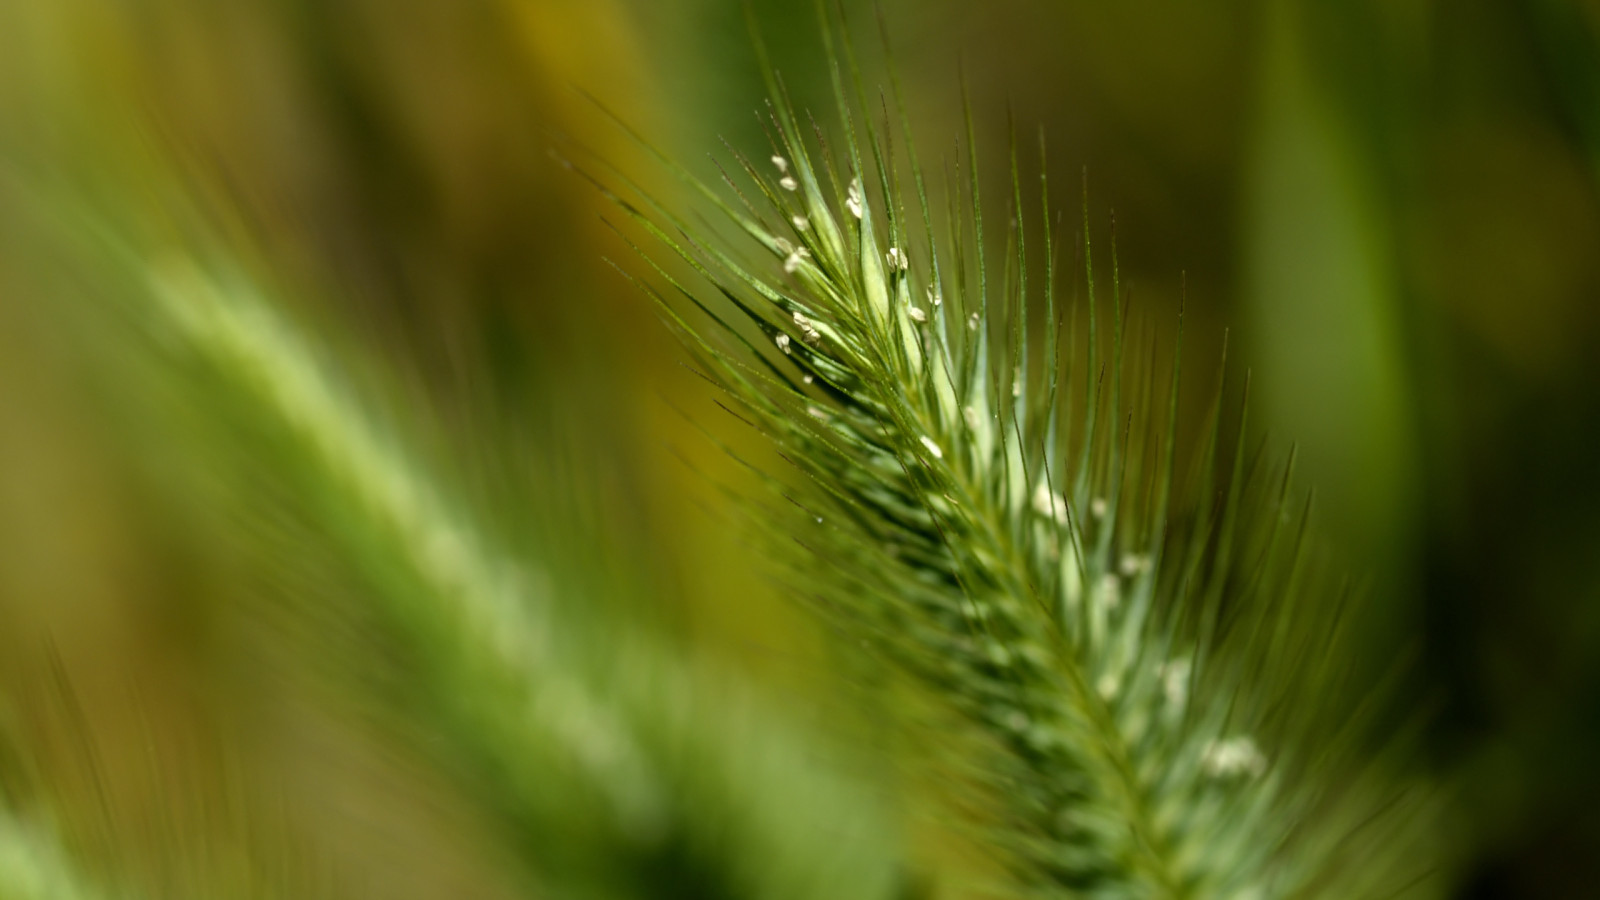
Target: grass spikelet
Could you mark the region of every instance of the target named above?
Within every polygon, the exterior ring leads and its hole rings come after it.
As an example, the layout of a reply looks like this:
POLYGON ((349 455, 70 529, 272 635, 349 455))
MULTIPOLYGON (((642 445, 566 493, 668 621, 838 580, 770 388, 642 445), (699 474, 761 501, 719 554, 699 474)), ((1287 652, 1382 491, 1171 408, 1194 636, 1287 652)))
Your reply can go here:
POLYGON ((1382 694, 1348 690, 1353 666, 1340 627, 1351 598, 1315 541, 1311 500, 1293 488, 1293 462, 1254 448, 1219 383, 1199 447, 1180 456, 1176 421, 1188 384, 1176 341, 1160 345, 1161 326, 1130 316, 1112 250, 1111 298, 1098 296, 1085 201, 1082 308, 1068 309, 1059 296, 1048 181, 1041 175, 1043 230, 1027 221, 1020 154, 1011 140, 1006 254, 997 258, 985 229, 976 126, 968 106, 966 140, 942 205, 930 196, 896 84, 890 92, 901 134, 879 126, 844 26, 820 3, 841 140, 835 148, 807 137, 777 75, 768 69, 773 166, 736 159, 760 205, 736 205, 658 153, 672 172, 722 211, 749 244, 725 243, 639 191, 614 170, 593 178, 653 242, 642 287, 737 416, 765 434, 798 477, 766 477, 774 498, 749 503, 792 592, 898 669, 989 749, 966 768, 994 797, 992 820, 976 821, 1022 888, 1057 897, 1385 897, 1433 888, 1425 825, 1432 801, 1391 766, 1402 742, 1373 739, 1382 694))

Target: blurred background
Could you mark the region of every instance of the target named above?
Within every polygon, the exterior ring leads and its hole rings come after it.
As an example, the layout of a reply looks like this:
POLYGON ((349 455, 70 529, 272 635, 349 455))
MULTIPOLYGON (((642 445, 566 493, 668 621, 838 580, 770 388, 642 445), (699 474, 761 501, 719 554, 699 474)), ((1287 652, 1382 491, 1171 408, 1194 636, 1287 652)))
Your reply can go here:
MULTIPOLYGON (((637 290, 604 261, 636 264, 603 221, 609 203, 549 151, 585 146, 673 202, 682 194, 583 92, 703 174, 720 138, 761 158, 761 77, 736 0, 0 0, 0 696, 7 768, 30 771, 80 846, 160 896, 246 895, 311 857, 329 896, 506 896, 495 852, 469 802, 388 732, 355 725, 298 672, 294 630, 242 597, 227 536, 205 530, 138 457, 129 430, 80 345, 54 337, 78 284, 33 211, 36 185, 65 182, 138 220, 172 215, 159 183, 174 183, 280 278, 292 312, 382 375, 384 396, 429 409, 427 433, 453 448, 469 492, 525 498, 617 574, 605 588, 635 617, 782 696, 829 692, 808 619, 779 599, 709 486, 746 477, 699 429, 726 424, 637 290), (504 492, 505 478, 560 486, 504 492)), ((954 149, 965 70, 989 175, 1000 186, 1008 111, 1026 135, 1042 126, 1067 223, 1078 215, 1080 170, 1097 241, 1112 233, 1134 302, 1157 312, 1184 304, 1198 372, 1230 336, 1230 369, 1254 371, 1256 419, 1282 443, 1295 441, 1331 534, 1382 602, 1374 639, 1420 662, 1405 695, 1426 710, 1429 765, 1456 789, 1466 860, 1456 897, 1583 897, 1600 876, 1600 568, 1600 5, 1586 0, 1222 0, 1206 4, 1061 0, 883 0, 924 162, 954 149)), ((827 109, 827 85, 811 3, 752 0, 775 59, 801 107, 827 109)), ((844 2, 864 46, 876 46, 871 4, 844 2)))

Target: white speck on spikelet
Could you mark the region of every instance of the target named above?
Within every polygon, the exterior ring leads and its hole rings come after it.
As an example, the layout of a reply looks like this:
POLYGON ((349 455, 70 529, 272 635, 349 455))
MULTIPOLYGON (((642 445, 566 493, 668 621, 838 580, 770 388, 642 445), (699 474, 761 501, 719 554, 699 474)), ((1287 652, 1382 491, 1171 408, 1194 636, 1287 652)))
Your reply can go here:
POLYGON ((1059 524, 1066 524, 1068 518, 1067 513, 1066 501, 1061 495, 1051 490, 1049 484, 1042 481, 1038 484, 1032 499, 1032 506, 1039 515, 1055 520, 1059 524))
POLYGON ((929 437, 924 436, 919 439, 931 455, 936 459, 942 459, 943 453, 942 449, 929 437))
POLYGON ((847 192, 846 207, 851 214, 858 219, 863 218, 865 208, 860 178, 856 178, 851 181, 847 192))
POLYGON ((934 307, 938 307, 942 305, 943 299, 941 293, 932 286, 927 289, 927 297, 930 305, 934 307))
POLYGON ((782 155, 775 155, 771 157, 771 161, 780 173, 788 173, 788 162, 782 155))
POLYGON ((792 176, 786 175, 779 180, 779 186, 785 190, 793 192, 798 190, 798 182, 792 176))
POLYGON ((790 349, 791 339, 789 335, 785 333, 779 333, 774 339, 777 347, 786 354, 791 353, 790 349))
POLYGON ((796 215, 791 218, 791 222, 795 229, 799 231, 804 231, 810 229, 810 223, 808 218, 803 215, 796 215))
POLYGON ((802 338, 808 343, 815 344, 820 341, 820 334, 809 319, 800 312, 795 312, 793 315, 794 324, 801 330, 802 338))
POLYGON ((1102 699, 1111 700, 1121 689, 1120 679, 1114 674, 1108 673, 1100 677, 1096 684, 1096 690, 1102 699))
POLYGON ((798 270, 804 260, 810 257, 809 251, 804 247, 795 247, 789 254, 784 263, 784 269, 786 273, 791 274, 798 270))
POLYGON ((808 406, 806 410, 807 414, 819 420, 825 420, 828 416, 827 411, 817 406, 808 406))
POLYGON ((971 406, 966 406, 963 411, 963 416, 970 429, 975 430, 979 429, 982 424, 982 420, 975 408, 971 406))
POLYGON ((1132 576, 1148 570, 1150 564, 1150 557, 1140 554, 1130 553, 1122 556, 1119 562, 1119 570, 1125 576, 1132 576))
POLYGON ((1102 519, 1107 515, 1109 508, 1107 501, 1103 498, 1097 497, 1091 500, 1090 507, 1090 511, 1093 517, 1097 519, 1102 519))
POLYGON ((815 379, 813 375, 807 374, 803 376, 803 382, 808 385, 813 384, 815 379))
POLYGON ((1264 773, 1268 762, 1252 739, 1246 736, 1241 736, 1217 741, 1209 741, 1202 750, 1201 764, 1206 773, 1217 778, 1240 775, 1259 776, 1264 773))
POLYGON ((908 315, 915 321, 919 323, 927 322, 927 314, 920 308, 916 306, 908 306, 908 315))
POLYGON ((1180 658, 1163 663, 1158 669, 1158 675, 1161 681, 1163 692, 1167 702, 1174 707, 1180 708, 1187 702, 1189 681, 1193 665, 1188 659, 1180 658))
POLYGON ((980 323, 980 317, 979 313, 975 312, 969 316, 967 323, 969 330, 977 331, 980 323))
POLYGON ((1107 611, 1115 610, 1120 604, 1122 598, 1121 591, 1121 582, 1117 575, 1110 573, 1105 573, 1100 580, 1095 595, 1095 602, 1103 609, 1107 611))

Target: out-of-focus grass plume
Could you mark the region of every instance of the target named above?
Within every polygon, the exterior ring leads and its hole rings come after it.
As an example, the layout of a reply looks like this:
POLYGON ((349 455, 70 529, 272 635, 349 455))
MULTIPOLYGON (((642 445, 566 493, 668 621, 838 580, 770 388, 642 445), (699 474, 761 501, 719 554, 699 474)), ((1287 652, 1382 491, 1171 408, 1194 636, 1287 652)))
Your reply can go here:
MULTIPOLYGON (((1450 864, 1406 888, 1471 896, 1566 896, 1594 882, 1600 851, 1600 727, 1581 711, 1599 708, 1600 356, 1600 15, 1579 0, 1151 3, 882 0, 917 152, 940 199, 945 167, 983 197, 990 266, 995 415, 1024 387, 1015 436, 1064 441, 1042 495, 1032 458, 992 426, 987 452, 955 453, 965 399, 924 434, 950 462, 1008 472, 984 498, 1022 545, 1016 560, 976 551, 901 598, 951 602, 956 572, 990 588, 1037 574, 1058 499, 1079 514, 1127 477, 1116 526, 1078 522, 1080 601, 1114 578, 1174 656, 1203 654, 1206 618, 1181 615, 1183 559, 1215 594, 1292 598, 1348 572, 1367 603, 1307 606, 1305 623, 1339 611, 1342 683, 1307 701, 1308 680, 1230 694, 1229 685, 1294 670, 1293 641, 1192 692, 1203 725, 1161 730, 1146 764, 1185 759, 1169 783, 1114 778, 1118 754, 1066 753, 1031 730, 1073 730, 1072 715, 1005 716, 1015 687, 953 639, 948 658, 880 640, 899 676, 858 646, 927 612, 836 602, 882 596, 925 547, 855 541, 810 573, 808 483, 681 357, 632 281, 664 283, 627 245, 650 237, 549 151, 623 171, 697 235, 714 209, 608 122, 601 105, 712 184, 717 135, 764 167, 772 128, 743 8, 753 7, 806 136, 834 101, 812 2, 725 0, 14 0, 0 3, 0 897, 970 897, 1050 859, 1057 885, 1148 886, 1167 862, 1197 889, 1241 886, 1283 847, 1307 870, 1357 856, 1380 828, 1329 851, 1315 826, 1229 857, 1254 823, 1339 821, 1399 782, 1445 787, 1449 820, 1416 844, 1450 864), (1045 426, 1045 243, 1016 221, 1052 226, 1065 359, 1087 366, 1087 319, 1066 316, 1085 224, 1094 237, 1103 357, 1123 322, 1126 358, 1075 370, 1060 435, 1045 426), (1301 493, 1277 531, 1282 468, 1265 461, 1240 502, 1261 527, 1240 533, 1238 566, 1213 564, 1236 444, 1251 454, 1266 430, 1318 496, 1304 572, 1293 562, 1301 493), (1050 818, 1061 798, 1205 811, 1160 848, 1092 813, 1050 818), (1281 749, 1319 713, 1332 719, 1342 765, 1281 749), (938 665, 967 665, 983 703, 942 703, 938 665), (1031 189, 1036 123, 1049 143, 1053 219, 1031 189), (1186 334, 1178 403, 1170 404, 1171 347, 1181 302, 1186 334), (1252 371, 1251 427, 1235 443, 1233 390, 1252 371), (1021 192, 1003 156, 1009 120, 1022 137, 1021 192), (1108 207, 1115 207, 1120 293, 1111 294, 1108 207), (1215 403, 1223 331, 1230 324, 1228 391, 1215 403), (1028 276, 1031 306, 1002 289, 1028 276), (812 619, 782 595, 827 605, 812 619)), ((1167 685, 1091 620, 1064 650, 1049 628, 981 590, 979 618, 1027 646, 1087 664, 1075 716, 1108 684, 1154 703, 1167 685)), ((817 444, 805 472, 841 479, 834 500, 883 523, 890 499, 940 502, 914 473, 817 444)), ((916 188, 900 179, 895 238, 915 253, 910 285, 931 286, 916 188)), ((854 423, 844 440, 933 452, 864 431, 892 408, 828 394, 813 406, 854 423)), ((907 151, 870 59, 856 137, 891 126, 890 159, 907 151)), ((847 176, 816 195, 853 241, 847 176)), ((872 3, 845 0, 857 40, 871 37, 872 3)), ((861 275, 820 242, 803 261, 861 275)), ((867 344, 874 354, 912 366, 912 343, 867 344)), ((967 361, 965 320, 950 320, 951 361, 967 361)), ((884 196, 867 148, 865 204, 884 196)), ((786 317, 791 350, 808 354, 807 330, 786 317)), ((1132 700, 1098 723, 1125 735, 1132 700)), ((812 425, 803 405, 766 422, 812 425)), ((787 257, 750 262, 778 281, 787 257)), ((849 144, 830 126, 837 166, 849 144)))
MULTIPOLYGON (((174 103, 164 89, 217 90, 191 67, 228 67, 225 47, 186 48, 227 23, 202 23, 193 9, 108 21, 86 8, 7 10, 33 42, 14 82, 39 89, 17 99, 6 162, 8 426, 8 478, 6 572, 8 744, 17 834, 74 852, 6 848, 16 891, 99 883, 118 896, 497 896, 524 892, 570 896, 883 896, 894 837, 870 793, 846 786, 844 758, 800 737, 716 664, 688 659, 649 626, 652 546, 626 517, 638 507, 615 445, 627 429, 627 401, 608 395, 609 367, 576 347, 578 327, 550 310, 461 311, 461 302, 509 303, 472 279, 506 277, 518 290, 575 291, 519 254, 538 234, 425 209, 427 186, 373 185, 380 199, 284 195, 272 165, 325 163, 253 157, 288 140, 227 127, 240 97, 174 103), (402 350, 445 328, 425 362, 377 363, 386 341, 355 334, 365 324, 402 350), (494 264, 464 257, 495 251, 470 232, 483 226, 517 246, 494 264), (301 204, 341 204, 373 222, 328 222, 301 204), (412 291, 423 309, 392 312, 357 307, 362 296, 402 305, 412 291), (621 425, 577 414, 592 404, 614 408, 621 425), (540 344, 526 337, 540 327, 562 332, 540 344)), ((221 86, 281 90, 321 53, 344 53, 335 20, 291 7, 246 10, 240 28, 278 28, 313 58, 265 56, 259 80, 221 86)), ((534 44, 559 41, 511 10, 438 11, 451 23, 496 38, 521 21, 534 44)), ((495 183, 469 218, 497 205, 538 222, 539 197, 508 198, 495 183)), ((517 77, 520 42, 502 46, 504 74, 517 77)), ((387 154, 404 155, 406 141, 368 133, 387 154)), ((382 167, 375 150, 344 160, 382 167)))

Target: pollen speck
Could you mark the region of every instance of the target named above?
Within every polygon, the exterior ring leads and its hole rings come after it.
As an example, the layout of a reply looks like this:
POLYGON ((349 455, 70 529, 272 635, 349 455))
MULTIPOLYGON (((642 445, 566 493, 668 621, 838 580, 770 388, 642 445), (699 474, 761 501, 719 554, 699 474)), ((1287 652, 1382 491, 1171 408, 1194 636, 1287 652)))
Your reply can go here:
POLYGON ((1168 662, 1159 667, 1158 674, 1161 680, 1163 692, 1167 702, 1175 707, 1181 707, 1187 702, 1188 686, 1192 665, 1189 660, 1180 658, 1168 662))
POLYGON ((1121 582, 1117 575, 1107 572, 1100 580, 1095 597, 1096 602, 1106 611, 1112 611, 1119 607, 1122 599, 1121 582))
POLYGON ((809 251, 803 247, 795 247, 786 259, 784 263, 784 269, 786 273, 792 274, 799 269, 803 260, 810 257, 809 251))
POLYGON ((1032 506, 1039 515, 1052 519, 1059 524, 1065 525, 1068 517, 1066 501, 1060 494, 1052 491, 1048 483, 1041 481, 1037 487, 1032 500, 1032 506))
POLYGON ((1266 770, 1267 760, 1250 737, 1241 737, 1208 742, 1203 751, 1201 762, 1202 767, 1209 775, 1219 778, 1243 774, 1257 777, 1266 770))
POLYGON ((1108 673, 1099 678, 1096 684, 1096 690, 1103 700, 1111 700, 1120 690, 1120 680, 1114 674, 1108 673))
POLYGON ((811 344, 819 343, 820 335, 810 319, 800 312, 794 312, 793 317, 794 324, 801 330, 802 339, 811 344))

